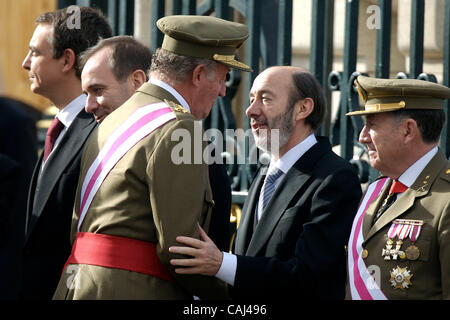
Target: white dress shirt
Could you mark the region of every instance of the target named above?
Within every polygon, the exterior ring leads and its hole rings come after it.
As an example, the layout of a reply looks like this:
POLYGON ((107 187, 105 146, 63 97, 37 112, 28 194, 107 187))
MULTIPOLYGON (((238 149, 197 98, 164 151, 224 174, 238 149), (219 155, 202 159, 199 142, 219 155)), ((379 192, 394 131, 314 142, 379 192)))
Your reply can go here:
MULTIPOLYGON (((437 146, 433 148, 419 159, 406 170, 398 179, 398 181, 399 181, 409 188, 416 180, 421 173, 431 160, 437 153, 438 152, 438 148, 437 146)), ((401 196, 401 194, 397 194, 397 197, 401 196)))
MULTIPOLYGON (((276 188, 282 180, 282 178, 290 169, 313 145, 317 143, 317 140, 314 134, 311 134, 304 140, 292 148, 276 161, 270 161, 268 172, 272 172, 272 170, 280 169, 283 173, 275 182, 276 188)), ((234 285, 235 277, 236 276, 237 260, 236 255, 225 252, 223 252, 223 258, 221 266, 219 270, 215 276, 219 279, 231 285, 234 285)))

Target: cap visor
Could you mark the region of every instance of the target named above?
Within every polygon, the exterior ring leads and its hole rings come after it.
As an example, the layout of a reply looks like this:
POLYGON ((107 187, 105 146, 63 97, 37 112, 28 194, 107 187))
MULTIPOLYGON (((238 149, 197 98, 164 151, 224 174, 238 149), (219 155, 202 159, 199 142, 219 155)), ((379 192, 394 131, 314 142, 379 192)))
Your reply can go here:
POLYGON ((360 116, 370 114, 380 113, 393 111, 400 110, 400 108, 386 108, 388 109, 378 110, 363 110, 346 113, 346 116, 360 116))
POLYGON ((223 64, 233 68, 248 72, 253 72, 253 68, 252 70, 250 67, 243 63, 236 60, 229 60, 225 61, 218 59, 213 59, 216 61, 223 64))

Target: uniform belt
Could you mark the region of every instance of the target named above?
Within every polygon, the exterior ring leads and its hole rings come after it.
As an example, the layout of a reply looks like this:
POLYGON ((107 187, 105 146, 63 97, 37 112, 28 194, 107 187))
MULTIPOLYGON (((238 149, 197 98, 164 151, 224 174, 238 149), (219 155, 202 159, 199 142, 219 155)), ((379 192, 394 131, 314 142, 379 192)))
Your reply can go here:
POLYGON ((82 264, 99 266, 118 269, 122 269, 145 274, 169 281, 173 280, 166 266, 162 264, 156 252, 156 246, 154 243, 123 237, 92 233, 82 232, 78 232, 69 257, 64 268, 69 264, 82 264))

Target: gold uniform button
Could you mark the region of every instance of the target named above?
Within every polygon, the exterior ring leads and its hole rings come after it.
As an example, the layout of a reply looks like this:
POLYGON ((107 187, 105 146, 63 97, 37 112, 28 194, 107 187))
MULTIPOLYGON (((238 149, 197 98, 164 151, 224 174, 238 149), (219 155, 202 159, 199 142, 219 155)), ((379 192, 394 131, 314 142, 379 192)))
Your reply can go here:
POLYGON ((367 248, 366 250, 365 248, 362 252, 362 255, 361 255, 363 259, 367 258, 369 253, 368 252, 367 248))

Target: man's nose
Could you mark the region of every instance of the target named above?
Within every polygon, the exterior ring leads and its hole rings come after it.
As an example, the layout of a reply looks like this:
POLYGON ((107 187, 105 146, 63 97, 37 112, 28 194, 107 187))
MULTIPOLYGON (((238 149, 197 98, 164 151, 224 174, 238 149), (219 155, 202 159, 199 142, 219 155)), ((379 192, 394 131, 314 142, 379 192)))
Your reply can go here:
POLYGON ((88 94, 85 107, 85 111, 88 113, 94 113, 98 108, 98 104, 94 95, 88 94))
POLYGON ((252 102, 250 102, 250 104, 246 110, 246 114, 248 118, 254 118, 258 117, 261 113, 261 109, 259 107, 256 99, 252 102))
POLYGON ((31 50, 29 50, 28 53, 24 59, 22 63, 22 67, 27 70, 30 70, 30 64, 31 64, 30 60, 31 56, 31 50))
POLYGON ((369 136, 367 126, 364 126, 360 133, 359 138, 359 142, 363 144, 371 143, 370 142, 370 134, 369 136))

